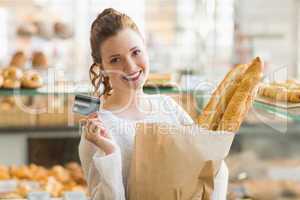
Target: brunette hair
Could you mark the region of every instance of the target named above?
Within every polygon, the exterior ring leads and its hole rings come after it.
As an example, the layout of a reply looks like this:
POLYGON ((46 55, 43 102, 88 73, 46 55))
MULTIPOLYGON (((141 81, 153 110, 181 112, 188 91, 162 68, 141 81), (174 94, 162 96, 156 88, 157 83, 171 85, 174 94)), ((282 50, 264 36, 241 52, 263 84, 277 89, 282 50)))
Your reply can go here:
POLYGON ((112 8, 107 8, 99 14, 92 24, 91 29, 90 37, 91 53, 93 59, 93 63, 90 68, 89 73, 90 79, 94 88, 94 93, 100 96, 98 91, 102 82, 104 86, 104 90, 102 95, 111 95, 112 88, 109 81, 109 78, 101 73, 102 65, 102 61, 100 49, 101 44, 108 38, 115 35, 120 31, 126 28, 130 28, 140 34, 140 32, 137 26, 133 20, 127 15, 116 10, 112 8))

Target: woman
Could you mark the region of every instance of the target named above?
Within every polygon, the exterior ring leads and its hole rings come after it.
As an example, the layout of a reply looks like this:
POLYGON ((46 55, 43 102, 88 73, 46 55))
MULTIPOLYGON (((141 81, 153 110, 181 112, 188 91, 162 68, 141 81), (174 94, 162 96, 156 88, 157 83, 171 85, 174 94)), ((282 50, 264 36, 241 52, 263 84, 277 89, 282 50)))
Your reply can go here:
MULTIPOLYGON (((93 85, 97 91, 103 82, 104 87, 104 97, 102 105, 99 112, 90 115, 84 128, 79 147, 79 153, 82 165, 88 185, 89 194, 93 199, 110 200, 115 200, 126 199, 126 187, 130 161, 134 143, 135 125, 138 122, 162 122, 174 124, 191 124, 194 122, 187 113, 173 100, 169 97, 161 95, 147 95, 143 93, 143 86, 149 73, 149 63, 145 43, 136 25, 128 16, 110 8, 104 10, 96 19, 93 23, 91 29, 91 40, 92 55, 94 63, 90 69, 90 73, 93 85)), ((215 189, 213 195, 213 199, 219 200, 226 199, 226 193, 228 178, 228 170, 224 162, 215 179, 215 189)))

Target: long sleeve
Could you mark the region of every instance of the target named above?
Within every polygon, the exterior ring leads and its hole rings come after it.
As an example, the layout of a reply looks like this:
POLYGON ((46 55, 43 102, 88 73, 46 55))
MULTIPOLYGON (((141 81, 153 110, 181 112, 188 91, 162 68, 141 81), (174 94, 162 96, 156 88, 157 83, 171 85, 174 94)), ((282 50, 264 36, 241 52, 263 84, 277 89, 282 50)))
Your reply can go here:
POLYGON ((79 146, 79 155, 89 190, 89 194, 92 200, 125 200, 125 195, 122 176, 122 166, 120 149, 119 148, 113 153, 109 155, 105 155, 100 149, 98 149, 91 143, 86 140, 83 132, 79 146))

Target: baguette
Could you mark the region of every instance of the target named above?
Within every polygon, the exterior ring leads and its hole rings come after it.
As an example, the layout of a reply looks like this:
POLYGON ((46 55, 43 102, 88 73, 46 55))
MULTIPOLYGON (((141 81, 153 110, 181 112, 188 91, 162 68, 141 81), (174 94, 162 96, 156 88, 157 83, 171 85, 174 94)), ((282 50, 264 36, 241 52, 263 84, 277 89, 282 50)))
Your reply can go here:
POLYGON ((204 109, 202 113, 198 119, 198 122, 201 126, 210 130, 216 130, 218 127, 218 123, 222 117, 227 105, 242 79, 242 78, 248 67, 248 65, 243 64, 245 65, 238 65, 230 71, 227 74, 216 90, 215 90, 210 99, 210 100, 204 109))
POLYGON ((259 57, 257 57, 248 68, 240 84, 236 90, 227 106, 223 116, 218 126, 217 130, 221 131, 225 131, 236 132, 238 131, 243 120, 250 107, 252 104, 254 93, 261 79, 262 71, 263 64, 259 57))

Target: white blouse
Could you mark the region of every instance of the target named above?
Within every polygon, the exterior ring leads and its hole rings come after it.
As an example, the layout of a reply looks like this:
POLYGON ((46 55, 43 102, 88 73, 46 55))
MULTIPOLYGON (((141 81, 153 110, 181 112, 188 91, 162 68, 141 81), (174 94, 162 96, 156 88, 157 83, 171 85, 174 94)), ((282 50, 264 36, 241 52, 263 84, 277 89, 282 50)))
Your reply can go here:
MULTIPOLYGON (((147 97, 152 107, 152 111, 144 120, 132 120, 121 118, 106 110, 101 109, 98 113, 105 127, 110 133, 114 142, 116 143, 118 147, 116 151, 109 155, 105 155, 103 151, 85 139, 83 130, 81 136, 81 140, 79 146, 79 155, 83 169, 88 185, 88 191, 92 200, 126 200, 126 193, 127 179, 130 166, 131 157, 134 147, 135 125, 138 122, 149 122, 147 123, 161 122, 173 124, 179 124, 186 125, 194 123, 190 116, 169 96, 161 95, 148 95, 147 97)), ((220 169, 214 180, 214 190, 212 198, 214 200, 226 200, 227 187, 228 183, 228 169, 224 161, 223 161, 220 169)))

